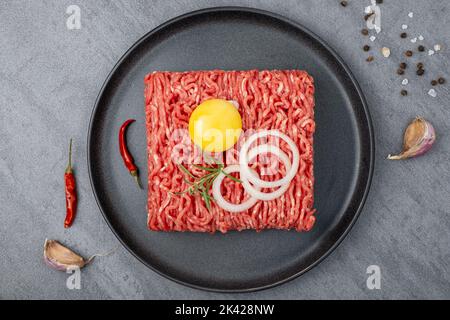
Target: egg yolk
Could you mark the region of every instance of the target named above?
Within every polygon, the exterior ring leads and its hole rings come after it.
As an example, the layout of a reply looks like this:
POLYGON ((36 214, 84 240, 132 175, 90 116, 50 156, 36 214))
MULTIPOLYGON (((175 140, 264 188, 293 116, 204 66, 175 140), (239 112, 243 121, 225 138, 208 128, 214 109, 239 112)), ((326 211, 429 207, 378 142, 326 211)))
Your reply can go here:
POLYGON ((193 142, 203 150, 209 152, 220 152, 228 150, 236 144, 242 131, 242 120, 239 112, 234 104, 229 101, 221 99, 211 99, 205 101, 198 106, 192 113, 189 120, 189 133, 193 142))

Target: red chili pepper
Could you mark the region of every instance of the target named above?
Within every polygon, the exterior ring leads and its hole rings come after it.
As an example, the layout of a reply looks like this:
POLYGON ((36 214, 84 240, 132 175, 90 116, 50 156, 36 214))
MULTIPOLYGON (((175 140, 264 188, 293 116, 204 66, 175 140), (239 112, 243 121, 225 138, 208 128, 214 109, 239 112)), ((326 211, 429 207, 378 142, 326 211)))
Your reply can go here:
POLYGON ((126 140, 126 130, 129 125, 135 121, 134 119, 130 119, 126 121, 125 121, 120 128, 119 135, 119 149, 125 165, 129 171, 131 175, 132 176, 133 176, 139 188, 142 188, 139 180, 138 169, 134 163, 134 160, 131 154, 128 150, 126 140))
POLYGON ((72 140, 71 138, 69 148, 69 159, 67 168, 66 168, 64 177, 65 183, 66 212, 66 216, 64 224, 64 228, 69 228, 72 224, 76 214, 77 204, 76 184, 75 179, 73 172, 72 165, 72 140))

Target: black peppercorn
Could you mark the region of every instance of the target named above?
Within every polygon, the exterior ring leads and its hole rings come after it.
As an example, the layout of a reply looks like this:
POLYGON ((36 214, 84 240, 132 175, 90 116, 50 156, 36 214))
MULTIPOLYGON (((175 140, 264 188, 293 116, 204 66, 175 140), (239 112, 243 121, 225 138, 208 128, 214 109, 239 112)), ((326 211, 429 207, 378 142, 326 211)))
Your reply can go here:
POLYGON ((414 53, 410 50, 407 50, 405 53, 405 54, 407 57, 411 57, 413 54, 414 53))
POLYGON ((418 69, 423 69, 423 65, 424 66, 422 62, 418 62, 420 63, 416 63, 418 64, 416 65, 418 69))
POLYGON ((407 65, 405 62, 403 62, 399 64, 399 67, 402 69, 406 69, 407 65))
POLYGON ((442 77, 441 76, 438 80, 439 85, 440 84, 444 84, 445 83, 445 79, 442 77))
POLYGON ((370 46, 368 45, 364 45, 363 50, 365 51, 369 51, 370 50, 370 46))
POLYGON ((370 62, 374 60, 374 57, 373 56, 369 56, 366 60, 368 62, 370 62))
POLYGON ((404 69, 400 68, 397 70, 397 74, 399 75, 403 75, 404 73, 404 69))
POLYGON ((423 45, 419 45, 418 47, 418 51, 422 52, 425 51, 425 47, 423 45))
POLYGON ((383 2, 383 0, 376 0, 377 5, 378 4, 382 4, 383 2))
POLYGON ((368 29, 365 28, 361 30, 362 35, 367 36, 369 33, 368 29))
POLYGON ((421 68, 417 70, 416 73, 417 75, 422 76, 425 72, 425 70, 421 68))
POLYGON ((341 6, 346 7, 348 3, 346 2, 348 1, 342 1, 340 2, 341 6))
POLYGON ((439 83, 435 80, 432 80, 431 83, 432 86, 435 86, 439 83))
POLYGON ((400 34, 401 39, 402 38, 406 38, 407 37, 407 33, 404 32, 400 34))
POLYGON ((405 90, 401 90, 401 92, 400 92, 402 96, 405 96, 409 93, 405 90))

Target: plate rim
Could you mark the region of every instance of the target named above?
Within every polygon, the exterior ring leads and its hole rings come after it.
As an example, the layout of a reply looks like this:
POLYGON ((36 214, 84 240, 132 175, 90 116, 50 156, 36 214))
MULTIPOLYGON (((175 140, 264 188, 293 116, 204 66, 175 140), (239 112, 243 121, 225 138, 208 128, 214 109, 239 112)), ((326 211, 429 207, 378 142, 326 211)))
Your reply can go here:
POLYGON ((360 215, 367 199, 371 187, 375 164, 375 138, 372 118, 369 109, 366 99, 358 82, 348 66, 336 51, 316 34, 298 22, 279 14, 269 11, 252 7, 234 6, 215 6, 192 11, 179 15, 164 22, 146 33, 135 42, 120 58, 115 64, 104 81, 95 101, 89 120, 87 139, 87 165, 90 185, 97 205, 105 221, 112 232, 117 239, 135 258, 157 274, 176 283, 192 288, 209 292, 224 293, 246 293, 264 290, 272 288, 288 282, 297 278, 314 268, 327 258, 343 241, 354 226, 360 215), (287 277, 272 283, 263 285, 240 289, 221 289, 199 285, 178 279, 163 272, 150 264, 133 251, 116 232, 103 209, 93 181, 93 174, 91 166, 91 144, 93 125, 93 121, 98 110, 100 101, 111 79, 124 60, 138 47, 148 38, 169 26, 179 21, 198 15, 211 13, 226 12, 228 11, 249 13, 261 15, 276 19, 297 29, 303 32, 316 41, 327 50, 340 65, 348 76, 361 102, 363 112, 367 122, 370 155, 369 156, 368 171, 367 181, 365 185, 361 200, 352 219, 343 232, 339 237, 321 256, 308 266, 297 272, 287 277))

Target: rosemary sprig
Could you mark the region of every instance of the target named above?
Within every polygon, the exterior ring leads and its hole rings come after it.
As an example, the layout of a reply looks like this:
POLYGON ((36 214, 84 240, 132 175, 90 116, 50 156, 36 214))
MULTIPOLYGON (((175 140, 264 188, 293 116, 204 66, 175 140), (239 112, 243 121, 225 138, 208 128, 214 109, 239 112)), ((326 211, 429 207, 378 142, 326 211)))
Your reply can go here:
POLYGON ((184 173, 193 178, 195 178, 195 176, 186 168, 181 164, 178 165, 178 166, 184 173))
POLYGON ((189 186, 186 190, 179 192, 171 192, 171 194, 176 195, 182 195, 188 192, 190 195, 194 195, 198 194, 202 196, 204 203, 209 211, 211 207, 211 202, 214 201, 214 198, 210 196, 209 192, 215 179, 222 173, 227 177, 236 182, 241 183, 241 180, 234 177, 227 173, 223 170, 224 166, 223 164, 215 161, 215 167, 209 167, 193 164, 194 167, 202 170, 208 172, 204 175, 200 176, 196 176, 189 171, 186 167, 181 164, 178 165, 179 169, 184 173, 190 178, 194 180, 192 181, 186 178, 183 179, 189 186))

